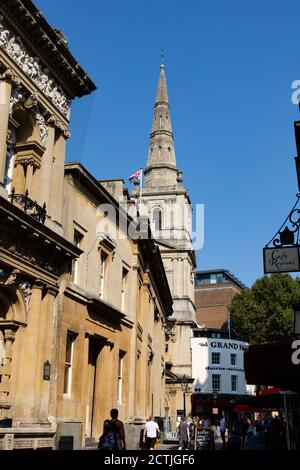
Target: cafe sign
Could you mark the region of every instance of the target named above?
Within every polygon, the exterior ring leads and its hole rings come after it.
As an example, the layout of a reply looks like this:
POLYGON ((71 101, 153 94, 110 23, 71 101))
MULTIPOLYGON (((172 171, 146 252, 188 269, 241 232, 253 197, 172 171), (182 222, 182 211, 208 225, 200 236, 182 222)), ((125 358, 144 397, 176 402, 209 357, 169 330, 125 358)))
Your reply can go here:
POLYGON ((297 195, 297 200, 283 224, 263 250, 264 268, 264 274, 278 273, 295 272, 300 271, 300 265, 299 250, 300 246, 299 242, 300 222, 300 192, 297 195))
POLYGON ((263 252, 264 258, 264 274, 270 273, 293 272, 300 271, 299 246, 291 246, 293 247, 264 248, 263 252))

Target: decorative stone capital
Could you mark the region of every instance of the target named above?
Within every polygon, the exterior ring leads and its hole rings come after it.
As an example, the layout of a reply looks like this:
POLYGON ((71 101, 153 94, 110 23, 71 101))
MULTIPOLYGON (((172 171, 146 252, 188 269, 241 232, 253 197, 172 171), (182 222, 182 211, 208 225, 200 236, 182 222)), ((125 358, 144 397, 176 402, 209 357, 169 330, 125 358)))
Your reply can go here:
POLYGON ((48 285, 46 286, 47 294, 53 295, 52 296, 56 297, 59 291, 59 289, 58 288, 53 286, 48 285))
POLYGON ((35 141, 25 142, 19 143, 15 145, 15 167, 19 164, 26 166, 31 165, 35 168, 40 168, 41 164, 41 158, 45 149, 41 144, 35 141))
POLYGON ((45 286, 45 283, 42 281, 38 279, 37 279, 32 286, 32 289, 43 290, 45 286))
POLYGON ((57 121, 54 115, 50 115, 46 121, 46 125, 49 126, 56 127, 56 121, 57 121))
POLYGON ((38 97, 37 93, 33 93, 27 98, 23 105, 25 109, 30 109, 35 106, 37 106, 38 102, 38 97))
POLYGON ((53 115, 51 115, 46 121, 46 125, 55 127, 58 131, 60 131, 62 135, 64 135, 65 138, 69 138, 71 135, 71 134, 67 127, 58 119, 53 115))
POLYGON ((9 68, 8 67, 4 73, 0 75, 0 79, 8 82, 12 84, 12 85, 19 86, 21 83, 21 81, 18 75, 15 74, 12 69, 9 68))
POLYGON ((71 136, 71 132, 67 129, 66 128, 63 132, 64 137, 67 139, 69 139, 71 136))

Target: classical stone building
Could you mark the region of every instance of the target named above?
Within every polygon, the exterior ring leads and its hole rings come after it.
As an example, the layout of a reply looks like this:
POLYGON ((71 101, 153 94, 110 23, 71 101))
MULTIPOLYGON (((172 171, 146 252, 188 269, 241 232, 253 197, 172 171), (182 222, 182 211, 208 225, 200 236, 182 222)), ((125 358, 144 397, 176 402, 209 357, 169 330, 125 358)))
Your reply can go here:
POLYGON ((147 221, 138 225, 114 199, 124 195, 122 184, 113 184, 114 198, 109 190, 109 183, 100 183, 79 163, 65 163, 66 139, 71 136, 68 130, 71 100, 94 91, 96 87, 71 54, 65 36, 58 30, 53 30, 30 0, 13 0, 0 3, 0 226, 0 447, 5 449, 30 448, 58 448, 62 445, 80 449, 86 438, 97 439, 111 407, 120 409, 120 416, 126 423, 129 448, 138 446, 140 429, 147 415, 165 416, 165 352, 168 340, 169 318, 172 314, 172 298, 159 249, 152 239, 147 221))
MULTIPOLYGON (((168 369, 166 380, 166 415, 173 419, 179 414, 183 414, 183 395, 181 385, 182 379, 192 382, 191 356, 191 347, 190 342, 191 330, 195 325, 194 284, 194 271, 196 264, 195 255, 192 242, 192 209, 190 200, 187 190, 184 186, 182 172, 176 165, 175 151, 165 73, 165 68, 163 63, 160 68, 160 72, 154 109, 147 163, 144 173, 144 186, 142 190, 141 207, 141 212, 148 215, 151 222, 151 227, 157 246, 159 246, 173 299, 173 325, 169 332, 171 338, 166 356, 168 369)), ((133 195, 138 198, 139 190, 133 190, 133 195)), ((187 400, 187 414, 190 410, 189 400, 187 400)))

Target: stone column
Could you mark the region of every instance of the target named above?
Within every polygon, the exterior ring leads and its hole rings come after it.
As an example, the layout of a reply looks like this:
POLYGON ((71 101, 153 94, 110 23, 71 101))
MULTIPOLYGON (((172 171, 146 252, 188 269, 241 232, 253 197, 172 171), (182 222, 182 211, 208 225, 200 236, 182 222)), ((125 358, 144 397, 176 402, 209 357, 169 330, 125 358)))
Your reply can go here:
POLYGON ((33 171, 33 167, 32 163, 28 163, 26 166, 26 171, 25 188, 25 192, 27 189, 29 193, 29 197, 31 196, 32 184, 33 171))
POLYGON ((98 355, 95 373, 94 408, 93 421, 93 427, 92 432, 94 437, 98 436, 104 420, 108 418, 111 408, 115 407, 115 403, 117 386, 117 367, 118 363, 117 358, 117 348, 112 343, 108 342, 103 345, 103 346, 98 355))
POLYGON ((52 217, 52 219, 60 224, 62 223, 63 194, 64 180, 64 169, 66 149, 66 140, 70 137, 70 133, 67 129, 60 132, 60 133, 55 143, 54 150, 54 157, 55 159, 53 164, 51 184, 50 205, 48 214, 52 217))
POLYGON ((6 356, 4 365, 0 365, 0 402, 7 404, 12 404, 12 398, 10 395, 11 390, 10 389, 11 364, 12 360, 12 345, 15 338, 15 331, 11 328, 8 327, 4 329, 4 334, 5 350, 6 356))
POLYGON ((55 135, 54 119, 52 115, 47 121, 48 129, 48 134, 46 144, 46 149, 42 157, 40 172, 39 183, 39 188, 38 201, 41 206, 46 202, 46 209, 48 209, 50 201, 51 181, 51 177, 53 166, 54 153, 55 135))
POLYGON ((30 307, 28 325, 24 331, 22 348, 20 352, 22 359, 18 368, 18 381, 19 385, 18 390, 18 397, 16 401, 19 405, 18 414, 22 420, 30 422, 35 417, 35 403, 36 399, 35 386, 36 383, 41 380, 37 366, 38 357, 40 356, 39 333, 40 325, 41 307, 43 283, 37 281, 32 288, 30 303, 30 307))
POLYGON ((50 376, 50 380, 46 380, 43 375, 44 371, 44 363, 49 360, 51 368, 52 364, 53 335, 54 331, 53 327, 54 307, 55 298, 57 294, 57 289, 51 287, 47 287, 47 292, 42 301, 40 315, 39 338, 38 342, 39 349, 37 353, 37 365, 35 393, 36 397, 35 404, 35 412, 36 416, 46 419, 49 414, 50 386, 50 381, 53 380, 52 373, 50 376))

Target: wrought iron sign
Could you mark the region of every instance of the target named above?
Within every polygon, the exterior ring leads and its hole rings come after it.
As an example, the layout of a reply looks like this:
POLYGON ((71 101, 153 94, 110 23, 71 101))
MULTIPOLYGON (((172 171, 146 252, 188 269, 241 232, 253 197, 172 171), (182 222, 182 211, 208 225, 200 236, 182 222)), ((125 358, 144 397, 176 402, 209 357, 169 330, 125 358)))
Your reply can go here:
POLYGON ((277 232, 263 250, 264 260, 264 273, 289 272, 293 272, 300 271, 299 243, 300 221, 300 193, 298 193, 296 202, 285 220, 277 232))

